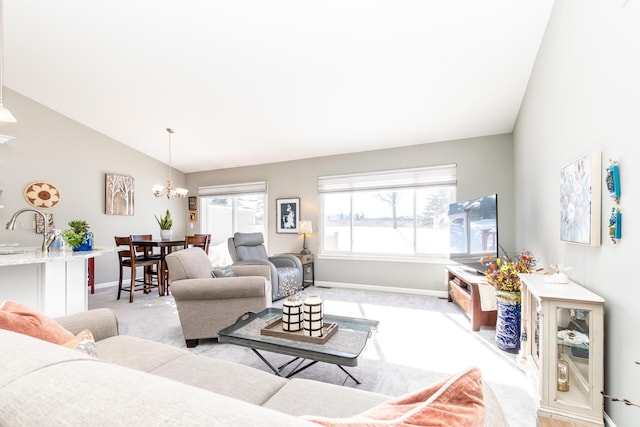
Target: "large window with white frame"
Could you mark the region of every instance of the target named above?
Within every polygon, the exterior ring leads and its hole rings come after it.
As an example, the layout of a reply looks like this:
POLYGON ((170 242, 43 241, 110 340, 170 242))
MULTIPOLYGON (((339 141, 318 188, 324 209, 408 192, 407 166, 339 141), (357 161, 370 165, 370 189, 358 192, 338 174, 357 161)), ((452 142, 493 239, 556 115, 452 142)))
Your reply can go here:
POLYGON ((220 266, 229 265, 231 262, 226 241, 237 232, 260 232, 267 236, 265 212, 265 206, 267 198, 267 187, 266 182, 258 182, 202 187, 198 188, 200 220, 200 232, 211 234, 211 242, 209 250, 209 255, 214 265, 220 266))
POLYGON ((449 249, 449 238, 447 216, 449 203, 454 202, 456 197, 456 165, 448 165, 354 174, 319 177, 320 210, 321 254, 350 257, 365 256, 404 258, 418 258, 447 256, 449 249))

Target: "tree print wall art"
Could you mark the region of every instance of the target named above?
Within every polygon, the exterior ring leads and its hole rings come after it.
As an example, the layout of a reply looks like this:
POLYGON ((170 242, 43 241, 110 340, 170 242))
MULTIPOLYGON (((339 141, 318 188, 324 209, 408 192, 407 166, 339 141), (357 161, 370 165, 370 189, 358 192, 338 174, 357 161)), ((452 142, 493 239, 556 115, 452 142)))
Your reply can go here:
POLYGON ((105 214, 110 215, 134 215, 134 195, 135 193, 134 178, 130 176, 111 174, 105 174, 105 214))

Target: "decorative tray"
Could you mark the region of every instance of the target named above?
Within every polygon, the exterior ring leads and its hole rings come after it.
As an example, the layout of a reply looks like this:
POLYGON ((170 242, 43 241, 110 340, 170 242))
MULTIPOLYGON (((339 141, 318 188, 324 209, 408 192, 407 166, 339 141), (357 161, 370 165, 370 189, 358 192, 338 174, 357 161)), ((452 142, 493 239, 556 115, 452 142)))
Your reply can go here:
POLYGON ((284 331, 282 328, 282 318, 279 317, 267 322, 266 326, 261 329, 261 335, 271 336, 310 343, 323 344, 327 342, 331 336, 333 336, 338 329, 338 323, 323 323, 323 335, 320 337, 313 337, 304 335, 304 331, 302 330, 294 332, 284 331))

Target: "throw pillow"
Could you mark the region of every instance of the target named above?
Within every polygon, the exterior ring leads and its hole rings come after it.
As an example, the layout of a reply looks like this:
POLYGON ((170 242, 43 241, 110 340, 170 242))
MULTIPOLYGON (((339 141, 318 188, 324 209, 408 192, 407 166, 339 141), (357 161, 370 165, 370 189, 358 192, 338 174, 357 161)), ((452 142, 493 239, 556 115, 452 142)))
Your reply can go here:
POLYGON ((484 405, 481 374, 479 368, 473 368, 444 379, 437 383, 420 390, 382 403, 358 415, 346 418, 338 419, 310 416, 303 417, 307 420, 321 425, 335 427, 408 426, 464 426, 475 427, 484 425, 484 405))
POLYGON ((71 339, 75 336, 52 319, 26 306, 14 301, 5 301, 0 308, 0 328, 16 332, 58 344, 63 344, 71 339))
POLYGON ((238 276, 233 270, 231 266, 225 266, 224 268, 220 269, 214 269, 212 272, 212 276, 215 278, 232 277, 236 277, 238 276))
POLYGON ((93 335, 89 329, 85 329, 75 336, 75 337, 63 344, 63 346, 80 351, 90 356, 97 357, 95 341, 93 335))

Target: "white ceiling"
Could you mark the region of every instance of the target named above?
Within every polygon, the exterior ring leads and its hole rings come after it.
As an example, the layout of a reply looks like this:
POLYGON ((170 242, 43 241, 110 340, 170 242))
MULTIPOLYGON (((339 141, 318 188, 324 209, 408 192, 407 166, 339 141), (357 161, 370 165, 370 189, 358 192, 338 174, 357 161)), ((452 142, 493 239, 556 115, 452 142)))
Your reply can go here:
POLYGON ((168 164, 168 127, 173 128, 173 165, 184 173, 512 132, 534 62, 554 0, 311 0, 171 0, 4 0, 4 85, 89 127, 168 164))

